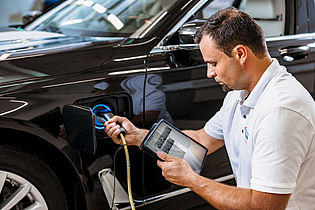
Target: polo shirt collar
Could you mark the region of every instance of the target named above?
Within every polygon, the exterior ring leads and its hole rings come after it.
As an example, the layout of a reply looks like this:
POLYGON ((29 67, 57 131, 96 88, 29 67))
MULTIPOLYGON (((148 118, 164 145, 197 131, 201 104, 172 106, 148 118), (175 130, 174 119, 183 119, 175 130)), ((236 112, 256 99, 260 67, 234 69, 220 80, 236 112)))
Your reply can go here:
POLYGON ((263 74, 256 85, 255 86, 251 93, 248 96, 248 91, 246 90, 241 90, 240 92, 240 96, 239 98, 241 106, 240 107, 242 116, 248 114, 249 110, 254 108, 259 98, 263 92, 265 88, 271 79, 272 78, 277 74, 278 74, 280 70, 279 69, 280 65, 277 59, 273 58, 272 62, 263 74))

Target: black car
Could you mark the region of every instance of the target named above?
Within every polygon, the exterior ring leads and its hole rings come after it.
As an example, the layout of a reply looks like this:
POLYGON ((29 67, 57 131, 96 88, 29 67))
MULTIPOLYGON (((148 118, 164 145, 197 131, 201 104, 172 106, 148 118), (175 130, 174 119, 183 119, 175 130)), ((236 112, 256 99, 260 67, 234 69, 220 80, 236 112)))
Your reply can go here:
MULTIPOLYGON (((198 44, 193 43, 193 36, 197 28, 201 26, 209 16, 218 10, 232 5, 250 14, 263 27, 270 55, 278 59, 304 86, 314 97, 315 65, 315 8, 313 0, 304 1, 296 0, 213 0, 68 0, 51 9, 24 26, 0 32, 0 209, 108 209, 114 204, 114 208, 129 209, 127 192, 125 153, 105 135, 101 124, 88 117, 84 120, 68 110, 93 112, 98 106, 108 106, 114 114, 127 117, 139 127, 149 128, 160 119, 165 119, 180 129, 200 129, 221 106, 225 94, 215 80, 206 78, 206 66, 202 59, 198 44), (88 133, 79 143, 71 132, 70 124, 77 125, 78 132, 87 131, 93 134, 91 138, 88 133), (112 202, 114 181, 115 183, 115 201, 112 202)), ((136 147, 129 147, 133 198, 138 209, 208 209, 212 207, 189 189, 180 187, 167 182, 163 177, 155 159, 145 154, 136 147)), ((219 182, 234 185, 235 181, 225 149, 221 149, 207 157, 201 174, 219 182)))

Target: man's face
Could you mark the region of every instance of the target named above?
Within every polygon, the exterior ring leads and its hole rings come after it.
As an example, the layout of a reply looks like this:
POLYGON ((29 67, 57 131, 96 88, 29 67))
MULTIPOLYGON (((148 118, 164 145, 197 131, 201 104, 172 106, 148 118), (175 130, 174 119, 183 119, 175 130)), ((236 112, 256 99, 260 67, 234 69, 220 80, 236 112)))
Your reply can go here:
POLYGON ((218 49, 214 41, 208 36, 203 36, 203 37, 200 43, 200 49, 204 60, 207 64, 207 78, 214 78, 217 83, 221 84, 224 91, 228 91, 232 89, 236 90, 238 89, 242 89, 241 79, 242 73, 240 66, 237 61, 234 57, 229 57, 224 53, 218 49))

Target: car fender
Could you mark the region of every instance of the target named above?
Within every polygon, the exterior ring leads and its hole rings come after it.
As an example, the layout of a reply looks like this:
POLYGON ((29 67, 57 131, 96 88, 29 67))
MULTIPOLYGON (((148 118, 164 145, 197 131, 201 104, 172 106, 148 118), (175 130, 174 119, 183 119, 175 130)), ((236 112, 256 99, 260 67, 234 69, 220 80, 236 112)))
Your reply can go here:
POLYGON ((56 138, 46 131, 37 125, 27 121, 20 120, 2 117, 0 117, 0 128, 1 136, 0 144, 4 144, 16 147, 21 147, 30 151, 44 160, 53 170, 59 178, 63 178, 59 181, 62 181, 64 188, 69 189, 70 187, 69 181, 73 182, 71 186, 75 185, 77 195, 76 196, 76 200, 80 199, 81 206, 86 206, 86 199, 84 195, 86 195, 88 190, 87 178, 84 175, 81 165, 81 159, 79 154, 76 150, 72 148, 66 140, 60 137, 56 138))

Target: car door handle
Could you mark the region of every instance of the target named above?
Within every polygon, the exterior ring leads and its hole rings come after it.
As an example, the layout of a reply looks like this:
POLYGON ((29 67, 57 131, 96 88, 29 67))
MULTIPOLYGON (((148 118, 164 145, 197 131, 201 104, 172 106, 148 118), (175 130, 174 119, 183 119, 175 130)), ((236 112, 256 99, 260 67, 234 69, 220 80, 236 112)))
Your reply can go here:
POLYGON ((285 61, 292 62, 292 61, 301 59, 306 58, 306 57, 310 52, 310 50, 308 46, 293 46, 289 47, 281 48, 279 51, 280 54, 285 61))

